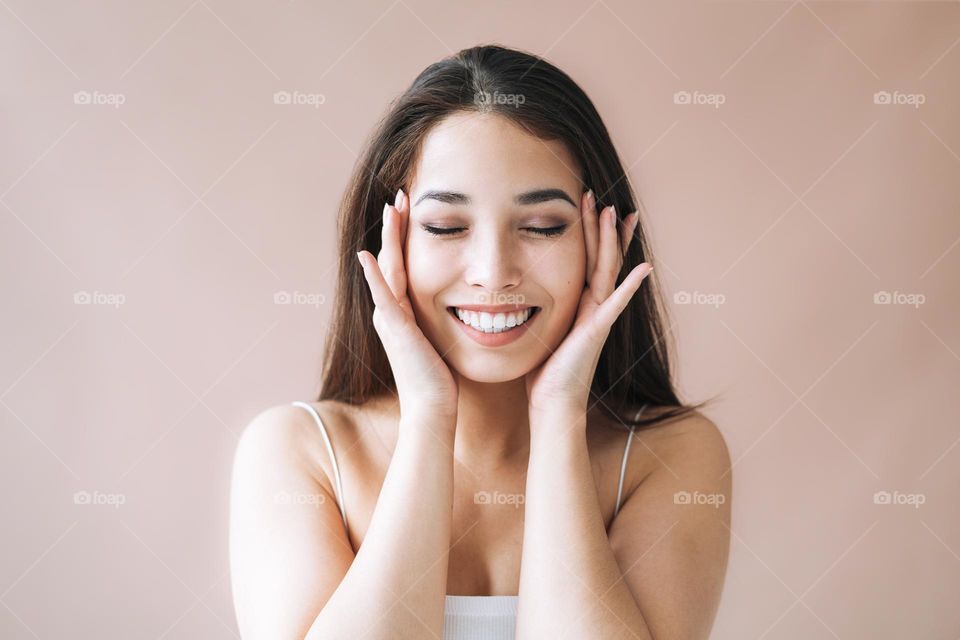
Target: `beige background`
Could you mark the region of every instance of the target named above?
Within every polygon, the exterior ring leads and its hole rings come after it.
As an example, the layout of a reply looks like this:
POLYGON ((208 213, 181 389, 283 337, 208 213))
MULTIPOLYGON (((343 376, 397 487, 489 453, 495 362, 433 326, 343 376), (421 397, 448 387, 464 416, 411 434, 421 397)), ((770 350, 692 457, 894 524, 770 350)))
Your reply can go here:
POLYGON ((182 1, 142 3, 1 1, 0 6, 2 349, 0 356, 0 498, 4 517, 0 569, 0 635, 4 638, 236 638, 227 565, 227 501, 232 450, 244 424, 264 407, 313 396, 333 284, 335 207, 364 140, 389 103, 425 65, 466 46, 494 41, 544 55, 581 82, 604 118, 646 206, 659 277, 673 308, 681 389, 690 401, 722 394, 709 413, 726 435, 735 463, 734 537, 714 638, 956 638, 960 633, 960 521, 958 514, 960 343, 957 290, 960 261, 960 5, 953 3, 859 2, 422 2, 366 3, 182 1), (322 105, 274 103, 279 91, 324 96, 322 105), (908 504, 874 504, 879 491, 887 491, 908 504), (277 292, 297 293, 296 304, 275 304, 277 292), (876 292, 897 292, 892 304, 875 304, 876 292), (875 104, 879 90, 906 104, 875 104), (675 103, 678 91, 690 92, 698 104, 675 103))

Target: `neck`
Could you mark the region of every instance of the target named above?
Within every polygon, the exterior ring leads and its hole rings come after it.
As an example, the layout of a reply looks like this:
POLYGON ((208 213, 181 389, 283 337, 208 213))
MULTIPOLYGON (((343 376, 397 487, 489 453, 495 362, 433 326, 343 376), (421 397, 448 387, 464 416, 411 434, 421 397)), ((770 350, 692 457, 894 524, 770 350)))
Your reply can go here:
POLYGON ((530 439, 527 398, 524 378, 501 383, 482 383, 458 377, 459 394, 455 446, 455 454, 459 461, 469 469, 483 470, 526 459, 529 452, 530 439))

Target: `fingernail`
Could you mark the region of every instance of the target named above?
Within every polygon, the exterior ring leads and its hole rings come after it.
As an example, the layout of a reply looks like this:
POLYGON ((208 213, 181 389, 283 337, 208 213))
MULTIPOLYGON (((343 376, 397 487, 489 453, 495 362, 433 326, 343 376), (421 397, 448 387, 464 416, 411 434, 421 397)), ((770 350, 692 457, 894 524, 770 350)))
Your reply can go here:
POLYGON ((391 205, 389 203, 385 203, 383 211, 383 223, 384 225, 388 222, 388 217, 389 209, 391 205))
POLYGON ((592 189, 587 191, 587 202, 588 208, 595 208, 595 197, 593 193, 592 189))
POLYGON ((617 219, 615 206, 611 205, 610 210, 610 221, 609 223, 611 227, 616 228, 617 219))
POLYGON ((394 206, 399 210, 403 209, 405 195, 401 187, 397 193, 395 197, 395 202, 394 206))
POLYGON ((362 268, 365 269, 367 268, 363 259, 362 252, 357 252, 356 254, 359 262, 360 262, 362 268))

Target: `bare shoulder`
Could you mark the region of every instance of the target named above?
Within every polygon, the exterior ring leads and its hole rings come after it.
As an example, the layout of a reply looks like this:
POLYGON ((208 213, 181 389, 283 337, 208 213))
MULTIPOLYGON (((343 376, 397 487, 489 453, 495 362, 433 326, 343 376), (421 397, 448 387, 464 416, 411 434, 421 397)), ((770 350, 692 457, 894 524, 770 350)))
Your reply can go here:
POLYGON ((694 411, 684 417, 666 422, 658 434, 654 433, 651 439, 657 443, 660 454, 666 461, 711 473, 715 472, 729 476, 730 456, 726 441, 719 427, 709 418, 698 411, 694 411))
MULTIPOLYGON (((235 463, 242 461, 255 470, 270 471, 282 467, 308 475, 329 491, 333 490, 333 476, 332 465, 316 418, 304 407, 289 402, 267 408, 255 415, 243 430, 236 448, 235 463)), ((305 402, 317 412, 328 436, 334 444, 343 440, 346 427, 344 423, 350 420, 349 412, 345 411, 341 403, 330 401, 305 402)))
MULTIPOLYGON (((597 450, 596 458, 611 461, 611 456, 617 456, 618 463, 625 451, 628 457, 624 483, 627 496, 655 471, 662 470, 673 475, 722 477, 730 480, 730 456, 725 439, 719 427, 709 418, 699 411, 693 411, 685 415, 635 430, 629 452, 625 447, 629 435, 627 426, 603 418, 597 419, 591 446, 597 450)), ((665 413, 669 408, 656 407, 646 411, 643 415, 654 416, 665 413)))
POLYGON ((700 474, 729 476, 730 458, 726 441, 720 429, 714 421, 699 411, 696 410, 677 418, 669 419, 650 428, 638 431, 636 436, 650 451, 652 461, 646 467, 644 477, 658 468, 668 467, 675 473, 679 474, 681 470, 696 470, 700 474))

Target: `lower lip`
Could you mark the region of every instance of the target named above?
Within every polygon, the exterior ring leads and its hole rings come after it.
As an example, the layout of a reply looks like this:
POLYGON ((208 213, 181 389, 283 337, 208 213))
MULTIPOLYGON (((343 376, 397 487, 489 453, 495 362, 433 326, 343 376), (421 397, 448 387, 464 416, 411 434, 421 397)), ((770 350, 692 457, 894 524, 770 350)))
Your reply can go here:
POLYGON ((506 345, 515 341, 525 334, 530 323, 536 319, 539 314, 539 310, 533 313, 531 317, 521 325, 498 333, 485 333, 475 329, 471 326, 464 323, 457 317, 455 311, 448 309, 448 313, 465 334, 480 345, 490 347, 497 347, 506 345))

